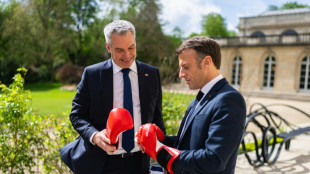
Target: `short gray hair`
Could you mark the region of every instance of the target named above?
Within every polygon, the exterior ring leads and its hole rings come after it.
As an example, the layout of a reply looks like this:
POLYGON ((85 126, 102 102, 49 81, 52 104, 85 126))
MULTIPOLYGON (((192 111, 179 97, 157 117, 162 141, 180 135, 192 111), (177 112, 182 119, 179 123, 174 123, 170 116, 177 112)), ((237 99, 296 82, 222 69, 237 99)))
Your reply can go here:
POLYGON ((135 39, 136 39, 135 28, 133 24, 128 21, 124 20, 117 20, 115 21, 114 21, 105 26, 104 31, 105 39, 107 43, 111 46, 112 45, 112 41, 111 38, 113 33, 117 33, 119 35, 124 35, 129 31, 131 32, 134 38, 135 39))

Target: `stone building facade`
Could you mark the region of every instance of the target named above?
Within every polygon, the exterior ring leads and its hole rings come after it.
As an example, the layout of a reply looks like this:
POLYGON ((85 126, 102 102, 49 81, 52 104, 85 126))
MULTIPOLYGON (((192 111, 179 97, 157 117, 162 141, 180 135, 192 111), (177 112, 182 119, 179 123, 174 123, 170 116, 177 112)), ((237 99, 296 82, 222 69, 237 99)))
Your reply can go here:
POLYGON ((238 37, 228 38, 217 38, 216 41, 222 46, 222 61, 221 72, 234 87, 246 95, 277 98, 303 100, 310 101, 310 8, 300 8, 300 9, 268 11, 257 16, 240 18, 238 29, 239 29, 238 37))

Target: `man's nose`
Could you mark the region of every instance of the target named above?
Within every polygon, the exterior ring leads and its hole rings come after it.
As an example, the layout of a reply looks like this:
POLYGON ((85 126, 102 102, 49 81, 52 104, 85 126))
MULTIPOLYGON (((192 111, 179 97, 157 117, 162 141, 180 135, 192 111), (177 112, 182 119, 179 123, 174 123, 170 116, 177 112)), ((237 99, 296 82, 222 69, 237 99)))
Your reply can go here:
POLYGON ((130 57, 130 52, 129 51, 125 51, 123 56, 125 57, 123 58, 129 59, 130 57))
POLYGON ((182 69, 180 69, 179 72, 179 78, 183 78, 185 76, 183 72, 182 73, 182 69))

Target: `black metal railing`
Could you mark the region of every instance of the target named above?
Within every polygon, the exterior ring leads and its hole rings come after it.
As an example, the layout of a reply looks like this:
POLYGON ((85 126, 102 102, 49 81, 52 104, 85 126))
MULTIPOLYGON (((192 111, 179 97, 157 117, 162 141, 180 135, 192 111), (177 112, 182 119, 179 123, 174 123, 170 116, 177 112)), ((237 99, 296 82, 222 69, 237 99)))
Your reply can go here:
POLYGON ((291 139, 299 135, 306 133, 310 133, 310 126, 306 127, 300 127, 292 124, 282 117, 277 113, 268 108, 274 106, 283 106, 294 110, 309 118, 310 118, 310 115, 303 111, 295 107, 289 105, 279 104, 274 104, 266 106, 259 103, 255 103, 250 108, 250 112, 247 116, 246 124, 244 130, 242 141, 241 140, 242 151, 250 164, 254 167, 259 167, 265 164, 274 164, 277 160, 280 154, 281 150, 284 144, 286 150, 289 150, 291 139), (254 146, 254 152, 249 152, 248 145, 251 144, 254 146))

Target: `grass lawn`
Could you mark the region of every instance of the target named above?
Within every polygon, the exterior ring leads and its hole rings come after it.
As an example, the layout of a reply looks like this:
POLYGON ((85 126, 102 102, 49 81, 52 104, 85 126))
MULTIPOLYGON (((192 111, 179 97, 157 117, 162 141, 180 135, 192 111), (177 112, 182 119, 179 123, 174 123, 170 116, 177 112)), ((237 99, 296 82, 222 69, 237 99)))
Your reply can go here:
MULTIPOLYGON (((63 112, 70 111, 72 106, 72 101, 76 92, 76 90, 70 91, 65 91, 60 89, 62 84, 58 83, 35 83, 33 84, 25 84, 25 89, 29 89, 31 91, 32 99, 32 108, 39 112, 41 114, 48 115, 52 114, 57 115, 62 115, 63 112)), ((167 92, 163 92, 163 98, 169 99, 178 100, 187 106, 194 99, 195 95, 183 94, 171 93, 167 92)))
POLYGON ((163 99, 170 99, 177 100, 181 103, 185 104, 186 106, 186 108, 195 97, 195 95, 193 94, 189 94, 175 93, 167 92, 163 92, 163 99))
POLYGON ((32 99, 32 108, 39 112, 40 114, 47 115, 53 114, 56 115, 62 115, 62 113, 71 110, 72 105, 72 101, 76 92, 77 91, 68 91, 60 90, 62 84, 58 83, 36 83, 34 84, 25 84, 25 89, 29 89, 31 91, 32 99))

